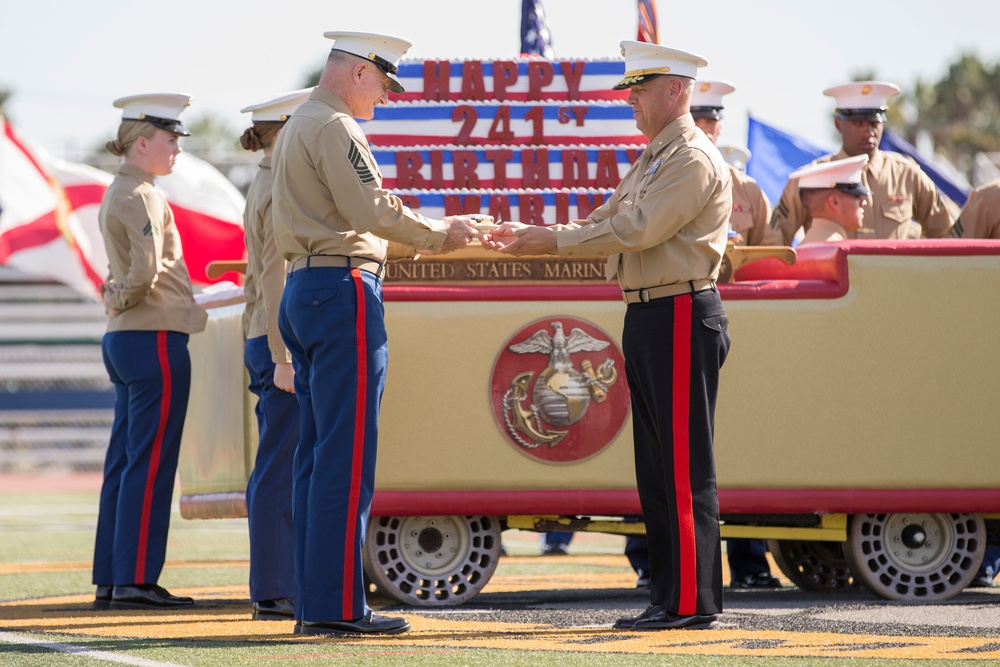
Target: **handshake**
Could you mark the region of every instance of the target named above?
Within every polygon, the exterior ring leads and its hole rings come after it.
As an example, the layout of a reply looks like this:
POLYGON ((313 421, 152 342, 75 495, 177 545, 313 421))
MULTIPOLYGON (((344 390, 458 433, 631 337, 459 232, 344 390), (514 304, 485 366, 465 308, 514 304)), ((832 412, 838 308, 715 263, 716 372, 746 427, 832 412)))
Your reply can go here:
POLYGON ((448 235, 445 242, 436 254, 441 254, 464 247, 477 237, 484 247, 501 253, 516 256, 553 254, 557 250, 555 231, 548 228, 528 225, 518 222, 507 222, 495 223, 492 216, 483 215, 446 216, 443 220, 447 226, 448 235))

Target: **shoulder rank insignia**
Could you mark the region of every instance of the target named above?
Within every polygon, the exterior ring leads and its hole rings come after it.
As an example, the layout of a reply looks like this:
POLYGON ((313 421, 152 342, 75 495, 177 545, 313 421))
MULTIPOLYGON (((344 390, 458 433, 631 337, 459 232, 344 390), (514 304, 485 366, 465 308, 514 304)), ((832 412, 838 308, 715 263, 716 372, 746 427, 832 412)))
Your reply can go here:
POLYGON ((147 219, 146 223, 142 230, 143 236, 152 236, 152 229, 151 220, 147 219))
POLYGON ((661 157, 651 162, 644 173, 644 175, 650 175, 655 174, 658 169, 664 161, 664 158, 661 157))
POLYGON ((376 179, 373 171, 366 158, 363 151, 357 146, 356 142, 352 139, 347 156, 354 170, 362 183, 367 184, 372 182, 376 179))

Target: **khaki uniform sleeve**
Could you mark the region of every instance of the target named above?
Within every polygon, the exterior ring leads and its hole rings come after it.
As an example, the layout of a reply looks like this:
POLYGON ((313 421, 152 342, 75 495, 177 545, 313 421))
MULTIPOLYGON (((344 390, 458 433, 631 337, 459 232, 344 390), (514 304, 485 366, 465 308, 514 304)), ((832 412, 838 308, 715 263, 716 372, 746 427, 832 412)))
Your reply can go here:
MULTIPOLYGON (((631 209, 619 205, 615 214, 596 222, 573 229, 566 229, 556 232, 560 255, 568 248, 584 246, 589 254, 605 255, 645 249, 661 244, 671 238, 702 211, 715 189, 715 170, 709 158, 700 151, 692 150, 666 160, 652 179, 642 185, 642 193, 631 209)), ((614 211, 616 204, 607 202, 596 211, 602 217, 614 211)), ((617 189, 614 196, 617 200, 621 195, 617 189)))
POLYGON ((258 213, 261 217, 261 228, 263 232, 262 253, 262 275, 257 277, 266 315, 266 325, 268 345, 273 363, 291 363, 291 357, 282 339, 278 325, 280 303, 285 282, 286 262, 278 253, 275 243, 271 211, 271 201, 269 198, 266 204, 258 213))
POLYGON ((954 223, 950 214, 942 199, 936 186, 927 174, 918 168, 918 174, 913 195, 914 199, 914 216, 917 222, 922 226, 925 236, 931 238, 942 238, 950 235, 954 223))
POLYGON ((390 241, 387 247, 387 260, 394 261, 411 259, 416 259, 417 253, 415 249, 407 245, 390 241))
POLYGON ((959 219, 955 226, 959 229, 962 238, 971 239, 1000 239, 1000 182, 991 190, 979 189, 973 190, 962 209, 959 219))
POLYGON ((797 231, 802 227, 807 224, 810 219, 799 197, 798 179, 792 179, 786 184, 778 204, 773 211, 770 223, 772 241, 777 241, 777 233, 781 235, 780 242, 775 245, 791 245, 797 231))
POLYGON ((746 188, 747 196, 751 198, 752 214, 753 225, 747 240, 748 245, 781 245, 781 236, 776 230, 772 232, 770 222, 773 212, 770 204, 759 186, 754 182, 749 182, 746 188))
POLYGON ((140 303, 149 292, 157 276, 158 259, 162 253, 163 235, 162 222, 165 203, 151 195, 137 193, 121 200, 115 209, 114 215, 126 236, 129 248, 129 266, 124 280, 116 285, 117 289, 111 300, 112 306, 119 311, 124 311, 140 303))
POLYGON ((446 236, 444 223, 434 223, 406 207, 401 200, 381 187, 381 177, 366 139, 357 124, 336 119, 323 127, 317 142, 316 171, 330 191, 340 213, 357 233, 371 233, 379 237, 415 248, 436 250, 444 243, 446 236))

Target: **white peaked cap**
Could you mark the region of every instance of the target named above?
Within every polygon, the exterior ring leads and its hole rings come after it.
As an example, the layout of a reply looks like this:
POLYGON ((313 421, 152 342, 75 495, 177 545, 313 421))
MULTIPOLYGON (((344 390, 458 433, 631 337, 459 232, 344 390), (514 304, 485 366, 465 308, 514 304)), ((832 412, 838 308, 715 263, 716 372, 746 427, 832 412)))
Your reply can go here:
POLYGON ((360 32, 329 31, 324 33, 324 37, 335 41, 332 49, 346 52, 371 61, 393 81, 390 88, 394 92, 400 93, 405 92, 396 75, 398 61, 413 44, 407 40, 392 36, 360 32))
POLYGON ((251 122, 285 122, 299 106, 308 99, 314 88, 306 88, 285 94, 271 100, 248 106, 240 110, 243 113, 252 112, 251 122))
POLYGON ((123 109, 122 120, 138 120, 148 122, 159 128, 184 136, 190 136, 190 132, 181 124, 181 114, 190 103, 192 99, 190 95, 171 93, 157 93, 128 96, 120 98, 113 102, 114 107, 123 109))
POLYGON ((724 145, 718 147, 725 161, 730 165, 740 169, 745 169, 746 165, 751 157, 750 151, 744 147, 724 145))
POLYGON ((723 118, 722 110, 724 106, 723 97, 735 91, 735 86, 728 82, 722 81, 714 81, 696 80, 694 86, 690 106, 692 116, 696 119, 702 118, 706 119, 719 120, 723 118))
POLYGON ((836 107, 838 114, 843 118, 851 118, 861 120, 885 120, 885 113, 889 97, 897 96, 901 91, 899 87, 893 83, 877 81, 861 81, 832 87, 823 91, 824 95, 832 97, 836 100, 836 107))
POLYGON ((868 156, 863 154, 844 159, 808 165, 793 172, 789 175, 789 179, 798 179, 799 189, 830 189, 834 188, 856 195, 867 195, 872 193, 862 185, 862 172, 868 161, 868 156))
POLYGON ((723 97, 735 91, 735 86, 728 82, 724 81, 711 81, 697 80, 694 85, 691 103, 691 107, 699 107, 724 108, 723 97))
POLYGON ((632 41, 621 41, 621 53, 625 60, 625 76, 613 89, 617 90, 624 89, 658 75, 667 74, 695 79, 697 75, 698 68, 708 66, 708 61, 700 55, 651 43, 632 41))

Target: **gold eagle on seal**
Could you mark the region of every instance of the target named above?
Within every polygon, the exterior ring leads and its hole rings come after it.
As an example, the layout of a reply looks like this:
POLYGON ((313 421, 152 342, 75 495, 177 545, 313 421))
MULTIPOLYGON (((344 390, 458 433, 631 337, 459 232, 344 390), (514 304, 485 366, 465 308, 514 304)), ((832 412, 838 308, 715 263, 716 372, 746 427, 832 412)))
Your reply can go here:
POLYGON ((598 403, 603 402, 607 397, 609 389, 617 380, 618 374, 612 359, 606 359, 595 369, 589 359, 581 363, 582 372, 575 369, 571 357, 573 353, 603 351, 611 342, 596 339, 575 326, 567 337, 562 322, 556 321, 550 323, 554 333, 551 337, 546 329, 540 329, 523 342, 508 346, 509 351, 519 354, 537 353, 549 355, 549 364, 533 383, 534 373, 530 371, 519 373, 511 380, 509 389, 503 394, 504 423, 511 437, 525 448, 534 449, 544 444, 555 448, 570 431, 550 429, 546 427, 568 427, 578 422, 586 413, 592 401, 598 403), (525 406, 530 394, 531 401, 525 406))

